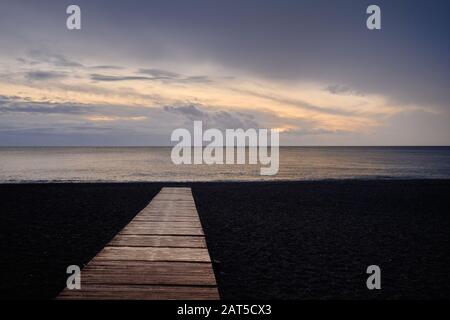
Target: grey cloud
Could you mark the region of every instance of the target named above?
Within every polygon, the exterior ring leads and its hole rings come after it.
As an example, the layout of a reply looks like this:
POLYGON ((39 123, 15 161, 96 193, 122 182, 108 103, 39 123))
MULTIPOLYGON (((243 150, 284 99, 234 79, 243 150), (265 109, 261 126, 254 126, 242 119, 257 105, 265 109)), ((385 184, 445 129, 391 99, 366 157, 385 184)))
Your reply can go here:
POLYGON ((162 80, 178 82, 185 83, 209 83, 213 81, 209 77, 204 75, 194 76, 184 76, 180 74, 173 72, 160 69, 138 69, 138 73, 150 75, 153 80, 162 80))
POLYGON ((158 69, 140 69, 139 68, 138 73, 146 74, 151 76, 155 79, 177 79, 181 77, 180 74, 169 71, 158 69))
POLYGON ((110 89, 110 88, 94 86, 86 85, 70 84, 62 82, 56 82, 52 83, 52 87, 58 88, 70 93, 75 94, 79 92, 84 93, 89 93, 105 95, 111 96, 116 95, 123 97, 134 97, 142 99, 147 99, 151 103, 163 105, 165 100, 162 96, 155 94, 146 94, 137 92, 134 88, 130 87, 123 87, 115 89, 110 89))
MULTIPOLYGON (((97 81, 117 81, 138 80, 148 80, 152 81, 157 80, 171 80, 169 81, 175 80, 177 81, 182 79, 180 75, 176 73, 164 70, 158 69, 140 69, 136 72, 139 74, 144 74, 148 76, 133 75, 121 76, 112 75, 96 74, 90 74, 91 79, 97 81)), ((113 69, 107 66, 102 69, 113 69)))
POLYGON ((88 115, 111 116, 125 117, 134 116, 151 116, 154 114, 151 113, 158 108, 139 107, 135 106, 133 108, 123 105, 107 105, 85 104, 60 103, 46 102, 37 102, 13 96, 8 96, 0 95, 0 114, 15 114, 19 113, 38 114, 49 114, 72 115, 88 115))
POLYGON ((72 67, 82 67, 84 66, 80 63, 68 59, 61 55, 52 55, 48 57, 48 62, 54 64, 55 66, 72 67))
POLYGON ((223 129, 242 128, 244 129, 249 128, 258 128, 259 124, 254 119, 253 115, 242 112, 236 112, 220 110, 210 110, 206 111, 201 109, 201 106, 195 105, 184 105, 180 106, 165 106, 163 110, 173 113, 178 114, 186 118, 186 122, 203 121, 205 126, 207 127, 223 129))
POLYGON ((240 113, 234 113, 226 111, 220 111, 213 113, 212 118, 215 122, 219 124, 223 128, 241 128, 245 129, 250 128, 257 128, 261 126, 255 121, 251 115, 240 113))
POLYGON ((98 65, 97 66, 93 66, 89 67, 92 69, 109 70, 120 70, 124 68, 120 66, 108 65, 98 65))
POLYGON ((31 58, 20 57, 15 59, 18 62, 32 66, 44 63, 50 64, 57 67, 76 67, 96 70, 120 70, 125 69, 121 66, 113 65, 98 65, 86 66, 78 62, 68 58, 61 54, 46 53, 37 50, 33 50, 28 54, 31 58))
POLYGON ((33 66, 34 65, 39 64, 39 62, 37 61, 28 60, 28 59, 21 57, 17 58, 16 57, 16 61, 20 62, 20 63, 33 66))
POLYGON ((70 59, 61 54, 59 54, 49 53, 37 50, 33 50, 29 52, 29 56, 34 60, 27 60, 30 62, 35 64, 40 63, 47 63, 55 66, 62 67, 82 67, 84 66, 80 63, 70 59))
POLYGON ((17 96, 12 96, 0 95, 0 106, 5 104, 13 100, 17 100, 21 98, 17 96))
POLYGON ((206 76, 195 76, 183 77, 177 74, 166 71, 155 69, 141 69, 138 73, 144 74, 148 74, 151 76, 127 75, 128 76, 109 75, 94 73, 90 75, 91 80, 98 81, 105 81, 105 82, 138 80, 147 81, 162 81, 166 82, 187 83, 209 83, 213 81, 206 76), (144 70, 145 72, 140 72, 144 70))
POLYGON ((187 105, 183 106, 164 106, 164 110, 169 112, 182 114, 183 115, 191 119, 192 120, 201 120, 207 118, 208 118, 208 114, 205 112, 199 109, 197 106, 193 105, 187 105))
POLYGON ((192 83, 209 83, 213 82, 209 77, 205 76, 191 76, 182 80, 183 82, 192 83))
POLYGON ((345 94, 353 95, 358 96, 364 96, 364 94, 347 86, 343 85, 328 85, 324 90, 336 95, 345 94))
POLYGON ((28 113, 51 114, 70 114, 72 115, 85 113, 85 111, 82 107, 78 106, 68 105, 53 105, 49 104, 29 103, 24 103, 22 104, 18 103, 15 103, 4 106, 0 104, 0 113, 28 113))
POLYGON ((49 80, 65 78, 67 76, 66 74, 61 72, 47 71, 30 71, 25 74, 26 78, 30 80, 43 80, 41 81, 49 80))
POLYGON ((96 74, 92 74, 91 73, 90 78, 95 81, 103 81, 107 82, 120 81, 139 80, 154 80, 153 78, 140 76, 116 76, 108 75, 96 74))
POLYGON ((10 96, 0 95, 0 113, 21 113, 44 114, 63 114, 76 115, 88 113, 91 109, 84 106, 65 103, 37 102, 32 101, 27 98, 22 98, 14 96, 10 96))
POLYGON ((54 55, 50 56, 48 61, 56 66, 71 67, 83 67, 83 65, 82 64, 68 59, 61 55, 54 55))

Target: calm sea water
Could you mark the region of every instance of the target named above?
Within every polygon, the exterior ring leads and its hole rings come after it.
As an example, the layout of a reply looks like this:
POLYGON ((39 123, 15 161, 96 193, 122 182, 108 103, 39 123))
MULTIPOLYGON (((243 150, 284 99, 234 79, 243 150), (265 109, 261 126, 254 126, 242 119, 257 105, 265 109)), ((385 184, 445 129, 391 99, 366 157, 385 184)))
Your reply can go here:
POLYGON ((450 147, 284 147, 280 149, 280 164, 279 173, 274 176, 260 176, 258 165, 174 165, 170 158, 171 148, 137 148, 131 147, 101 148, 71 147, 51 148, 43 147, 41 148, 0 148, 0 182, 5 183, 34 182, 115 182, 146 181, 228 181, 346 179, 353 178, 361 179, 422 178, 450 178, 450 147))

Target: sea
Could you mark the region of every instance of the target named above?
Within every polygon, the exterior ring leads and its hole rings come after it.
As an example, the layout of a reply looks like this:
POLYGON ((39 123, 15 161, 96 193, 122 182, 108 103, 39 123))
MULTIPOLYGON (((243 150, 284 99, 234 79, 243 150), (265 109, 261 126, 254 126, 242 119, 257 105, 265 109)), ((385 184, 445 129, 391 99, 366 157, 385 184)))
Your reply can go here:
POLYGON ((350 179, 450 179, 450 147, 281 147, 279 154, 279 172, 274 176, 260 176, 260 166, 247 164, 210 165, 206 164, 193 165, 185 164, 175 165, 171 159, 172 147, 0 147, 0 183, 31 183, 66 182, 186 182, 209 181, 255 181, 278 180, 325 180, 350 179))

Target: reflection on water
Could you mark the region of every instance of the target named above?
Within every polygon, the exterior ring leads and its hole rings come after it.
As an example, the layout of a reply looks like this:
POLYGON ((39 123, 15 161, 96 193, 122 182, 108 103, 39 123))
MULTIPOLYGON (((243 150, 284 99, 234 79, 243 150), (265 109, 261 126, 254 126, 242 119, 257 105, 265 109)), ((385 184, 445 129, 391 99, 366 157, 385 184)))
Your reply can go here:
POLYGON ((261 176, 258 165, 173 165, 170 156, 171 148, 133 148, 92 148, 78 147, 48 148, 0 148, 0 182, 19 182, 32 181, 36 182, 57 181, 181 181, 264 180, 299 180, 365 178, 450 178, 450 147, 281 147, 280 152, 280 166, 278 174, 274 176, 261 176))

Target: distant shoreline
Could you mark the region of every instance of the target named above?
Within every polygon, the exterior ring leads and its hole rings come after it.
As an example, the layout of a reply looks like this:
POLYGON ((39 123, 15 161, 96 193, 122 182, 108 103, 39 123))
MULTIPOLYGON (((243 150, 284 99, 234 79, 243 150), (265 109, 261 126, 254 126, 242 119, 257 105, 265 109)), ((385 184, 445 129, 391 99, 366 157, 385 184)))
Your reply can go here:
POLYGON ((226 184, 253 184, 257 185, 264 184, 283 184, 334 183, 340 183, 377 182, 375 181, 384 182, 422 182, 445 182, 450 181, 450 178, 406 178, 400 179, 396 177, 381 177, 379 178, 346 178, 324 179, 287 180, 278 179, 258 180, 229 180, 195 181, 36 181, 0 182, 0 186, 6 186, 23 185, 23 186, 44 185, 123 185, 176 186, 188 186, 226 184))

